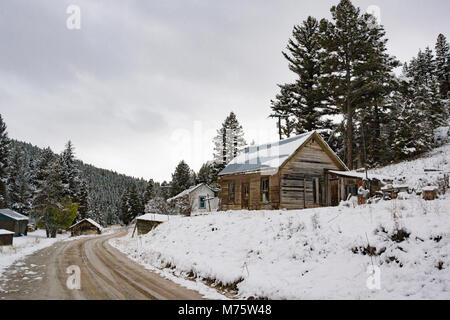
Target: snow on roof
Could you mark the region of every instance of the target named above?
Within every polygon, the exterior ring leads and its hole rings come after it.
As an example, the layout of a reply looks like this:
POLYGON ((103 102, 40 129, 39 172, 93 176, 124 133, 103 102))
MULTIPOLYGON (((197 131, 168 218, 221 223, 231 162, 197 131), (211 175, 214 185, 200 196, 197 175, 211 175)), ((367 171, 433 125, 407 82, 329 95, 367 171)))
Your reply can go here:
POLYGON ((268 174, 272 174, 276 173, 286 160, 296 152, 313 134, 317 134, 330 153, 332 153, 340 163, 344 169, 348 169, 345 165, 323 139, 317 131, 311 131, 290 138, 272 143, 264 144, 257 146, 248 146, 224 168, 219 174, 220 175, 239 173, 264 172, 268 174))
POLYGON ((422 188, 422 191, 434 191, 438 189, 438 187, 436 186, 426 186, 422 188))
POLYGON ((28 217, 14 211, 9 209, 0 209, 0 214, 4 214, 3 215, 13 219, 16 220, 29 220, 29 218, 28 217))
MULTIPOLYGON (((365 179, 366 177, 366 173, 353 171, 345 171, 329 170, 330 173, 332 173, 343 176, 355 178, 365 179)), ((392 178, 387 176, 379 175, 368 173, 368 175, 367 176, 369 180, 376 179, 382 181, 391 181, 394 179, 392 178)))
POLYGON ((164 222, 174 218, 178 218, 180 217, 175 215, 169 216, 170 215, 157 214, 150 213, 137 217, 137 220, 150 221, 164 222))
POLYGON ((13 234, 15 233, 4 229, 0 229, 0 235, 8 235, 13 234))
POLYGON ((101 225, 100 225, 96 222, 93 220, 89 218, 85 218, 87 219, 84 219, 76 223, 69 228, 70 229, 76 226, 82 222, 87 221, 96 227, 100 230, 102 230, 103 229, 101 225))
POLYGON ((276 171, 298 148, 304 144, 304 143, 315 131, 305 133, 301 134, 294 137, 272 143, 264 144, 257 146, 251 146, 247 147, 224 168, 218 175, 255 171, 276 171))
POLYGON ((204 183, 200 183, 200 184, 193 186, 185 190, 173 197, 168 199, 167 201, 170 202, 174 200, 179 198, 184 197, 184 196, 189 194, 201 186, 204 185, 213 191, 215 191, 215 190, 211 188, 211 187, 204 183))

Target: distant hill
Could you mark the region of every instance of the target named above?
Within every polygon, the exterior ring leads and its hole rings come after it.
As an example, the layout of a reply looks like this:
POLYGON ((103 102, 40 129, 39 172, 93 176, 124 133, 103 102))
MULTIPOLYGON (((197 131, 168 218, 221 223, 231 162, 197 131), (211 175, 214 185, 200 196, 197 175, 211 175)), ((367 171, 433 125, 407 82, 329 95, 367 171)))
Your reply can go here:
MULTIPOLYGON (((78 161, 79 169, 81 170, 83 179, 88 183, 89 195, 89 206, 91 217, 103 225, 109 225, 119 223, 121 212, 121 197, 127 187, 135 182, 139 194, 143 195, 147 184, 145 180, 131 177, 109 170, 103 169, 78 161)), ((12 148, 18 147, 25 153, 25 163, 29 163, 34 160, 39 158, 43 149, 28 143, 15 140, 12 140, 12 148)))

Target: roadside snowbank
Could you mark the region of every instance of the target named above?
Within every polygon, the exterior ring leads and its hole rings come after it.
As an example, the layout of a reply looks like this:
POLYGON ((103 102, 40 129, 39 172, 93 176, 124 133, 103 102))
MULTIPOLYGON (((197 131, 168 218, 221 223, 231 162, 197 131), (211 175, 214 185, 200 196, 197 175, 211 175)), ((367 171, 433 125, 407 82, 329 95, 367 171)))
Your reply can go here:
POLYGON ((46 235, 45 230, 38 230, 33 232, 29 232, 27 236, 17 237, 13 239, 13 246, 0 246, 0 276, 4 269, 8 267, 16 261, 21 259, 28 255, 32 254, 37 251, 44 248, 48 247, 52 245, 56 242, 66 239, 70 236, 70 233, 58 234, 56 238, 47 238, 46 235))
POLYGON ((236 287, 241 298, 264 297, 272 299, 393 299, 450 299, 450 212, 450 196, 429 202, 414 196, 407 200, 383 201, 379 203, 352 208, 346 207, 323 208, 294 211, 240 211, 218 212, 211 215, 169 220, 138 240, 127 237, 111 240, 111 244, 145 266, 170 269, 184 276, 193 275, 199 278, 213 280, 218 284, 236 287), (379 266, 381 273, 381 290, 369 290, 365 284, 368 278, 367 267, 373 265, 379 266))

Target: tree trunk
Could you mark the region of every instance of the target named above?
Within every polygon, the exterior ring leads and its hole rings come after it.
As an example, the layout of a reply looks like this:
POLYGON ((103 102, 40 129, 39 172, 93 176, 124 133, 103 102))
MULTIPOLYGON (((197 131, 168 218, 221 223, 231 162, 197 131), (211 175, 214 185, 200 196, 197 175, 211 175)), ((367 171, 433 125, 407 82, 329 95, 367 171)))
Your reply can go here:
POLYGON ((347 158, 347 167, 351 170, 353 169, 352 162, 352 155, 353 151, 352 146, 353 138, 352 140, 353 132, 353 115, 350 104, 348 101, 347 106, 347 128, 346 132, 347 158))

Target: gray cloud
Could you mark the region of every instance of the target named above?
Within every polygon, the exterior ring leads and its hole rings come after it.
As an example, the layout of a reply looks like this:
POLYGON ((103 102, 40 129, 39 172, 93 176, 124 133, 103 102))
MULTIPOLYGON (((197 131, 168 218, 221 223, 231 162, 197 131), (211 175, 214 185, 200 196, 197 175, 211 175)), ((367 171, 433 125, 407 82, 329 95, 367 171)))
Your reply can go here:
MULTIPOLYGON (((80 158, 95 165, 146 178, 167 179, 176 164, 184 154, 178 151, 179 145, 170 139, 174 131, 193 131, 194 121, 201 121, 205 132, 201 140, 191 144, 204 144, 205 154, 212 150, 212 134, 230 110, 235 111, 249 135, 248 140, 271 137, 276 138, 275 124, 266 118, 269 111, 269 101, 277 92, 276 84, 289 81, 292 77, 281 54, 294 26, 308 16, 329 17, 329 7, 339 1, 260 0, 238 1, 175 0, 171 1, 41 0, 5 0, 0 2, 0 112, 6 119, 11 136, 60 151, 66 140, 73 139, 80 158), (66 9, 69 4, 80 5, 82 15, 82 28, 78 31, 66 30, 66 9)), ((387 30, 390 52, 403 61, 410 58, 427 45, 433 46, 437 34, 449 30, 447 14, 450 10, 449 1, 406 1, 353 1, 363 9, 376 4, 381 8, 381 19, 387 30)), ((193 156, 189 164, 197 170, 205 159, 193 156)))

